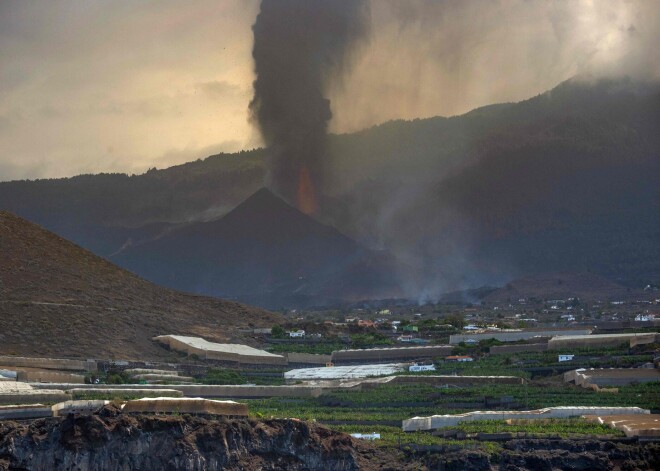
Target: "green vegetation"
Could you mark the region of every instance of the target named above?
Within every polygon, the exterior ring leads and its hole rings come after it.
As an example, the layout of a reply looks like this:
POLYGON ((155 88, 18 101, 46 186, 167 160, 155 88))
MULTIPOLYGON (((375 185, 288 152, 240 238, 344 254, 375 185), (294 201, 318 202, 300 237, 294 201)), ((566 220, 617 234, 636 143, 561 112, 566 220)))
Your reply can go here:
POLYGON ((558 367, 558 372, 566 368, 591 367, 595 368, 604 367, 630 367, 653 361, 654 354, 652 350, 647 353, 630 353, 628 346, 618 347, 590 349, 580 348, 562 351, 527 352, 511 354, 493 355, 485 354, 490 347, 501 344, 501 342, 492 339, 481 341, 475 346, 460 344, 451 353, 458 355, 469 355, 475 358, 474 362, 457 363, 453 362, 449 363, 439 362, 436 366, 436 370, 433 374, 486 375, 499 376, 517 376, 529 379, 531 375, 524 369, 546 367, 558 367), (576 360, 569 362, 558 362, 558 354, 568 353, 576 355, 576 360))
POLYGON ((609 426, 576 418, 569 419, 546 419, 523 421, 519 423, 509 424, 502 420, 488 420, 469 422, 459 424, 453 427, 448 427, 438 430, 457 430, 466 434, 483 433, 499 433, 503 432, 516 433, 524 433, 534 435, 550 434, 559 436, 563 438, 569 438, 576 435, 595 435, 626 436, 623 432, 609 427, 609 426))
POLYGON ((294 417, 322 422, 340 422, 354 423, 363 421, 376 422, 386 422, 390 425, 398 425, 399 421, 416 416, 463 413, 473 410, 500 408, 529 409, 558 406, 635 406, 650 409, 660 409, 660 383, 650 383, 620 387, 618 393, 599 393, 583 388, 556 383, 531 382, 527 385, 482 385, 463 388, 440 388, 429 385, 383 385, 363 390, 341 390, 315 398, 296 399, 288 398, 278 398, 247 400, 252 414, 260 414, 264 417, 294 417))
POLYGON ((271 336, 274 338, 285 338, 286 334, 285 330, 282 326, 278 325, 274 325, 272 328, 271 332, 271 336))
POLYGON ((261 370, 257 371, 245 370, 240 371, 229 369, 210 369, 205 376, 196 381, 202 384, 221 385, 235 385, 246 384, 269 385, 280 385, 284 383, 283 376, 281 370, 273 370, 269 371, 261 370))
POLYGON ((296 353, 324 354, 329 355, 334 351, 349 348, 358 349, 378 347, 392 345, 396 343, 388 337, 378 332, 369 332, 365 333, 355 333, 350 335, 350 343, 343 342, 337 337, 329 337, 319 341, 293 342, 279 343, 270 345, 267 350, 273 353, 283 353, 287 352, 296 353))
POLYGON ((152 391, 130 392, 125 392, 112 391, 110 392, 92 391, 81 393, 77 393, 73 396, 75 400, 108 400, 112 402, 117 402, 140 399, 147 397, 158 397, 162 395, 162 393, 158 391, 150 392, 152 391))
POLYGON ((470 422, 438 430, 453 430, 467 434, 467 440, 456 440, 439 437, 426 432, 403 432, 401 427, 382 425, 329 425, 331 429, 346 433, 379 433, 382 439, 371 442, 377 446, 392 447, 405 446, 410 444, 427 446, 432 445, 441 446, 445 445, 471 448, 477 446, 481 449, 492 453, 500 451, 500 445, 492 442, 480 442, 470 439, 471 434, 484 433, 499 433, 503 432, 527 434, 533 436, 555 435, 564 438, 572 438, 578 436, 603 436, 622 437, 624 433, 609 426, 577 419, 555 419, 531 421, 509 425, 504 421, 492 420, 470 422))
POLYGON ((247 382, 244 376, 240 373, 236 371, 227 369, 210 369, 205 376, 199 381, 203 384, 222 385, 229 385, 244 384, 247 382))
POLYGON ((369 348, 379 346, 392 345, 396 343, 388 337, 380 333, 376 332, 369 332, 371 333, 357 334, 350 334, 351 342, 351 348, 358 349, 365 348, 369 348))
POLYGON ((400 427, 388 426, 335 425, 330 427, 331 429, 346 433, 380 433, 382 439, 371 442, 375 445, 383 447, 400 447, 404 449, 411 445, 426 446, 445 446, 455 448, 464 448, 477 449, 489 453, 497 453, 501 451, 501 445, 493 442, 481 442, 474 440, 456 440, 437 437, 425 432, 403 432, 400 427))

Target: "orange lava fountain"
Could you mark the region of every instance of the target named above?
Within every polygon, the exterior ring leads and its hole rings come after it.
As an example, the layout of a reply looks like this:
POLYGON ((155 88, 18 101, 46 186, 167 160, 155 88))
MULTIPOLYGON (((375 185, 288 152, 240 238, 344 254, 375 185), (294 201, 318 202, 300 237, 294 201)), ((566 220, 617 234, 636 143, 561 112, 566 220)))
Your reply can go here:
POLYGON ((318 209, 318 203, 314 186, 311 176, 307 167, 306 166, 302 166, 299 173, 299 177, 297 197, 297 205, 299 210, 308 215, 312 215, 316 213, 318 209))

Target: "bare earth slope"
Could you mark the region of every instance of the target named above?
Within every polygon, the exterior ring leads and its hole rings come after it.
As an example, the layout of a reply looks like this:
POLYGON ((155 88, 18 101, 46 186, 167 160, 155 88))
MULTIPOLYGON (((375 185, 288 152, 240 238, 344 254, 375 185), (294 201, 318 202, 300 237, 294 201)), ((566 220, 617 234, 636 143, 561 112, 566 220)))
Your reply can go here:
POLYGON ((238 328, 252 326, 271 326, 280 319, 275 314, 238 303, 181 293, 152 284, 121 268, 38 226, 7 212, 0 212, 0 354, 33 355, 52 355, 91 358, 156 358, 169 354, 151 341, 152 336, 170 333, 202 336, 210 340, 227 341, 237 336, 238 328))

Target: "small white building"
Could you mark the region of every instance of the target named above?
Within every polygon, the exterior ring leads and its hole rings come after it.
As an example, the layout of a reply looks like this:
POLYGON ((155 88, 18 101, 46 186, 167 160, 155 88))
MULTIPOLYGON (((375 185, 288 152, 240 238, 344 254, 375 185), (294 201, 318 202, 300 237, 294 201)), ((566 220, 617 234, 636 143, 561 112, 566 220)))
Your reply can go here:
POLYGON ((376 440, 381 438, 381 435, 378 433, 370 433, 366 434, 360 433, 351 433, 350 436, 354 438, 369 440, 376 440))
POLYGON ((409 372, 433 371, 437 370, 433 364, 424 364, 420 365, 415 363, 409 367, 409 372))
POLYGON ((656 315, 652 314, 639 314, 635 317, 635 321, 642 322, 650 322, 654 320, 656 315))
POLYGON ((297 331, 293 331, 289 332, 290 338, 304 338, 305 336, 305 331, 303 330, 299 330, 297 331))
POLYGON ((564 354, 562 355, 558 355, 558 362, 562 362, 569 361, 573 360, 573 359, 575 355, 571 354, 564 354))

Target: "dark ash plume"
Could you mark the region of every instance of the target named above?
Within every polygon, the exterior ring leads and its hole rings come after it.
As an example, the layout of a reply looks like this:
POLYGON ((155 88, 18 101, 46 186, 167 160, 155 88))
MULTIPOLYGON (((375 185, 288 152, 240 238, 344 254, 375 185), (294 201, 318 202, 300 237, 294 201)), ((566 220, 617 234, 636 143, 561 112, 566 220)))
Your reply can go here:
POLYGON ((327 86, 334 80, 339 80, 354 47, 368 36, 369 3, 362 0, 341 1, 323 0, 262 0, 260 10, 253 28, 254 39, 253 54, 256 76, 250 110, 272 155, 270 182, 275 191, 307 213, 314 213, 317 208, 316 192, 323 191, 324 162, 327 127, 332 116, 330 102, 326 97, 327 86))

